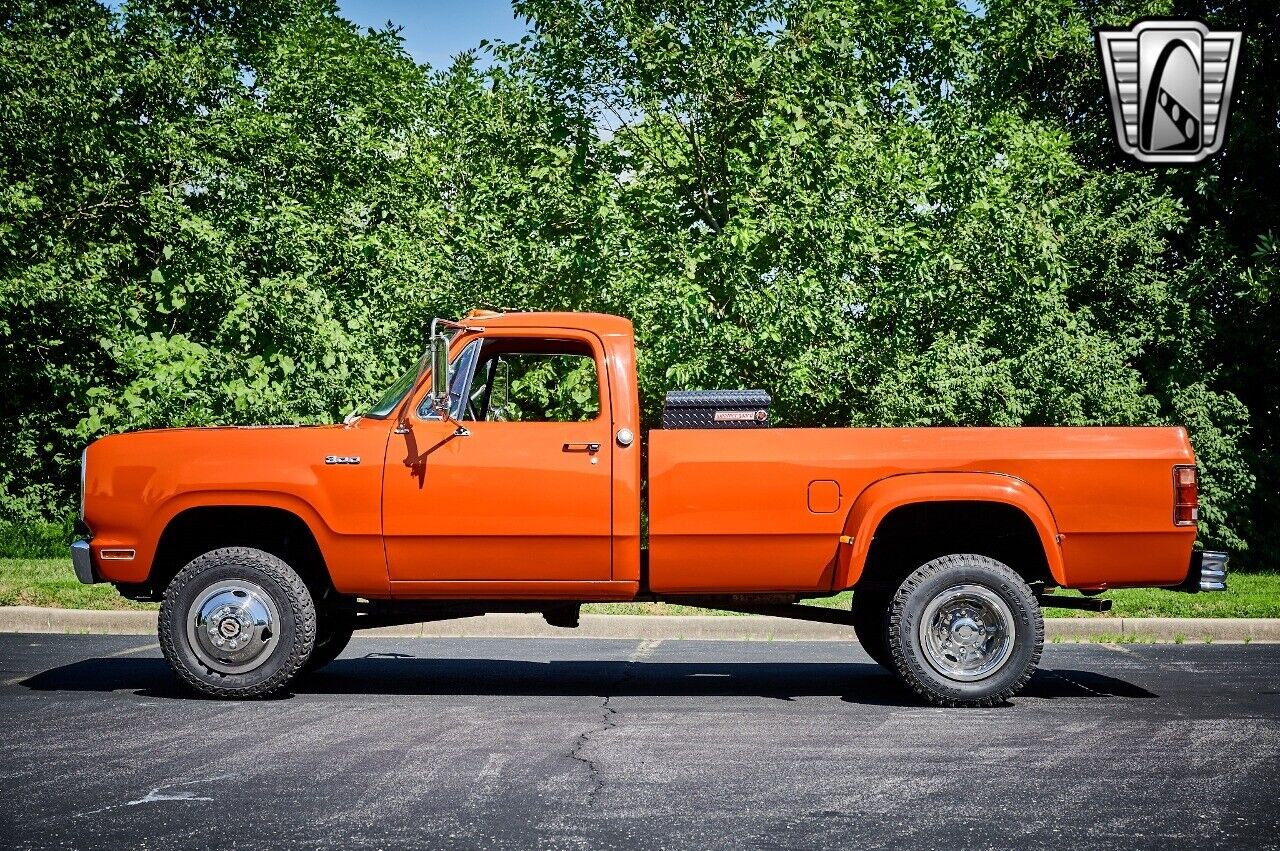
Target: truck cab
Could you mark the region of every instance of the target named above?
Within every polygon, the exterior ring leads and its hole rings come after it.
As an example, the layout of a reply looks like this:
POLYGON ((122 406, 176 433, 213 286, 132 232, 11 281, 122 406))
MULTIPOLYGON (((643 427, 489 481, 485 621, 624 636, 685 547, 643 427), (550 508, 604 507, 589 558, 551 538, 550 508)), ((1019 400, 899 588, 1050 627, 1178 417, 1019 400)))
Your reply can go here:
POLYGON ((383 496, 383 530, 389 591, 394 596, 577 596, 584 600, 631 599, 638 593, 640 577, 640 424, 632 328, 625 319, 591 314, 474 314, 458 325, 448 342, 451 374, 444 407, 432 407, 428 393, 408 400, 388 438, 383 496))

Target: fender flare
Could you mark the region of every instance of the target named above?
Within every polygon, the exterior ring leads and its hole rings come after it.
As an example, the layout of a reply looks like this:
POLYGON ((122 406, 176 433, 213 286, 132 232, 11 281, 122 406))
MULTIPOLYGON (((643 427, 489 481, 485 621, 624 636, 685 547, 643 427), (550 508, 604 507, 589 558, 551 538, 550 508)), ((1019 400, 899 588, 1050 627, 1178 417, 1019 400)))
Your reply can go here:
POLYGON ((334 533, 311 504, 299 497, 288 493, 246 490, 201 489, 183 492, 172 497, 156 509, 138 549, 139 562, 145 554, 146 576, 151 576, 160 541, 174 519, 188 510, 207 508, 270 508, 285 511, 297 517, 308 529, 323 553, 334 533))
POLYGON ((893 510, 907 505, 932 502, 989 502, 1008 505, 1020 510, 1031 522, 1040 540, 1051 575, 1058 584, 1066 585, 1066 577, 1056 521, 1044 497, 1026 481, 1007 474, 990 472, 938 472, 898 474, 879 480, 866 487, 855 500, 846 519, 836 564, 834 588, 841 589, 853 587, 861 577, 876 529, 893 510))

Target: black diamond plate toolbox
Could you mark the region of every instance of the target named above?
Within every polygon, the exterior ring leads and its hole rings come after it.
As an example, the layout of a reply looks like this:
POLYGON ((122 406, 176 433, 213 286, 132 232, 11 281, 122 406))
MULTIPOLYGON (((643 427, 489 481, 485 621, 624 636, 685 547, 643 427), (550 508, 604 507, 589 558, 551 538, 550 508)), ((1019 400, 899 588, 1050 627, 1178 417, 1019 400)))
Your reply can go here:
POLYGON ((662 418, 662 428, 667 429, 712 429, 759 428, 768 426, 768 408, 771 402, 771 396, 764 390, 718 390, 714 391, 671 391, 666 394, 662 418))

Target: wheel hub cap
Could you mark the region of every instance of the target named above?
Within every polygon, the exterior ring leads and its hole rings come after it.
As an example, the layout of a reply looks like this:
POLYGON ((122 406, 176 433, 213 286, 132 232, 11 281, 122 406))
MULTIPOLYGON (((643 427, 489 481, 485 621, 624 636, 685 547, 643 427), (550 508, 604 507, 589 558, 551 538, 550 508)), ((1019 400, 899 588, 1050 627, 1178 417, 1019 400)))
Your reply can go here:
POLYGON ((1015 630, 1015 622, 1008 604, 989 588, 975 584, 959 584, 946 589, 935 597, 926 608, 920 622, 919 639, 925 660, 939 673, 950 679, 961 681, 975 681, 991 676, 1002 667, 1012 653, 1015 630))
POLYGON ((279 614, 270 598, 262 588, 252 582, 236 580, 214 584, 196 596, 188 612, 188 637, 193 651, 201 663, 212 670, 229 674, 245 673, 256 668, 266 660, 274 646, 279 614))

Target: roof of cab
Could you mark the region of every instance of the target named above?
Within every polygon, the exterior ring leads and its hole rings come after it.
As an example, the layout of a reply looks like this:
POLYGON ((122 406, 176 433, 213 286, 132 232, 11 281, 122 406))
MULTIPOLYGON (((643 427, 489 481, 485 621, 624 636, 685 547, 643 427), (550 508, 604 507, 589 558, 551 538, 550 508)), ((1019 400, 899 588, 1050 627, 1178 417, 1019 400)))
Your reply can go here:
POLYGON ((631 321, 623 317, 608 314, 584 312, 501 312, 482 310, 471 310, 461 320, 468 323, 481 322, 487 327, 558 327, 588 330, 600 335, 620 334, 631 335, 634 330, 631 321))

